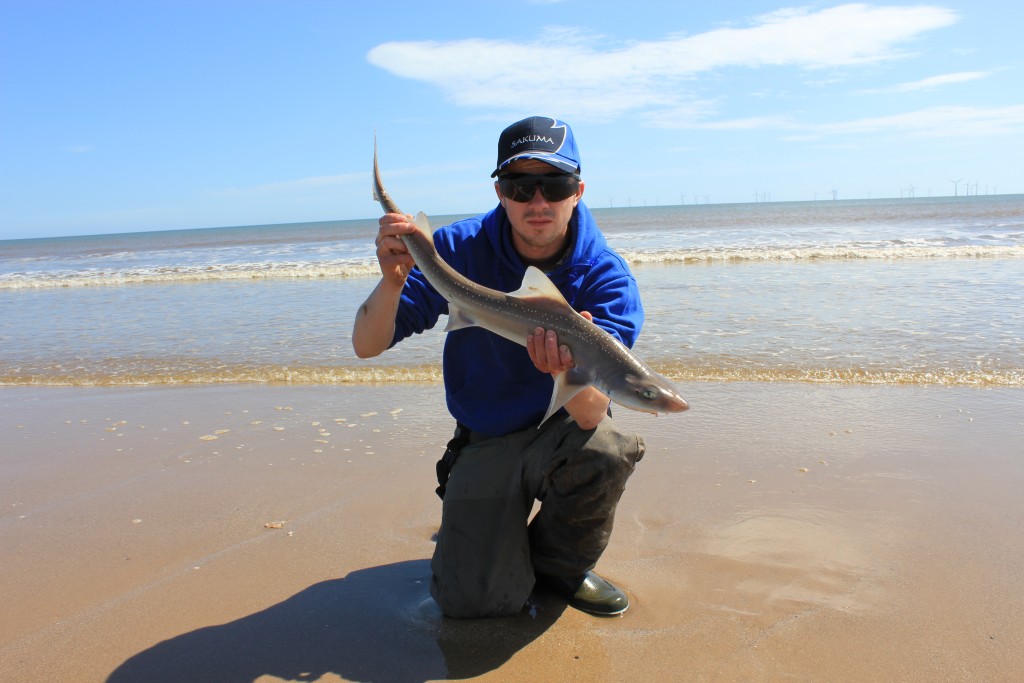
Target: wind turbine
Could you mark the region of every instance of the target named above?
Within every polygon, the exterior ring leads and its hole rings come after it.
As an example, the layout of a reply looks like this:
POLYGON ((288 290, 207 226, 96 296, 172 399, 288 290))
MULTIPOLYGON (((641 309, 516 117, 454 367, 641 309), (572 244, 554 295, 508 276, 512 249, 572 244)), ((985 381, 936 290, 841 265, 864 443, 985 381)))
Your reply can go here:
POLYGON ((953 183, 954 185, 954 197, 958 196, 958 184, 964 179, 962 178, 955 180, 950 179, 949 181, 953 183))

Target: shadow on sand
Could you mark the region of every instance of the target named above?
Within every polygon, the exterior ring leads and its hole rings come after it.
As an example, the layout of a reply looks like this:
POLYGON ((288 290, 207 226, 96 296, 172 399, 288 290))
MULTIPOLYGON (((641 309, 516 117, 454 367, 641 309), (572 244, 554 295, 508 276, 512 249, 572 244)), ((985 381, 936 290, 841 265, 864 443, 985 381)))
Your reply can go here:
POLYGON ((316 584, 272 607, 226 624, 202 628, 162 642, 128 659, 109 676, 108 683, 186 681, 192 682, 249 683, 265 675, 288 680, 315 681, 329 672, 346 680, 418 683, 428 680, 472 678, 497 668, 547 630, 565 610, 565 603, 552 596, 537 593, 519 616, 499 619, 452 620, 443 617, 428 594, 430 571, 428 560, 416 560, 360 570, 341 578, 316 584))

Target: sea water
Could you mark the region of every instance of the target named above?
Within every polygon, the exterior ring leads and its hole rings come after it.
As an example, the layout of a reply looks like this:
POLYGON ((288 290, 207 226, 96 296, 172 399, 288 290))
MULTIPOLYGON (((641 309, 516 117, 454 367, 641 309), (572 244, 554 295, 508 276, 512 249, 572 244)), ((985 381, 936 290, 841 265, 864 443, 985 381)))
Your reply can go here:
MULTIPOLYGON (((647 319, 634 351, 657 370, 683 381, 780 381, 1024 387, 1024 195, 613 208, 592 210, 610 245, 626 257, 640 286, 647 319)), ((363 220, 0 241, 0 385, 104 385, 257 382, 316 383, 439 382, 443 323, 372 360, 357 360, 349 343, 354 313, 379 278, 374 252, 375 219, 363 220)), ((459 216, 430 217, 439 226, 459 216)))

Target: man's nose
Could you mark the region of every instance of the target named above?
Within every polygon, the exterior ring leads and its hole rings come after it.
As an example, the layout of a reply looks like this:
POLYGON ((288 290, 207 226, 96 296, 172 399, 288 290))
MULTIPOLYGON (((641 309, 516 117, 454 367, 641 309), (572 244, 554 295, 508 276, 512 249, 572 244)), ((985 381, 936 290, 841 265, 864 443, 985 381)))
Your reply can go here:
POLYGON ((534 187, 534 191, 529 203, 531 204, 538 203, 543 204, 547 204, 548 200, 544 197, 539 183, 534 187))

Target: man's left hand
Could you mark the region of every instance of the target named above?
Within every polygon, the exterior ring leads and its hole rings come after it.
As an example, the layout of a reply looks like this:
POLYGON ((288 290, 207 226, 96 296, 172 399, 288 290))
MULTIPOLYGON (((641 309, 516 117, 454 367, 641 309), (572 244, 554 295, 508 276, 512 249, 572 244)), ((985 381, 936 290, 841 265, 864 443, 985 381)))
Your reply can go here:
MULTIPOLYGON (((575 367, 570 349, 566 345, 558 343, 557 334, 554 330, 545 330, 538 326, 532 334, 527 337, 526 345, 528 353, 538 370, 556 376, 575 367)), ((592 321, 592 315, 588 312, 584 311, 580 314, 589 321, 592 321)))

